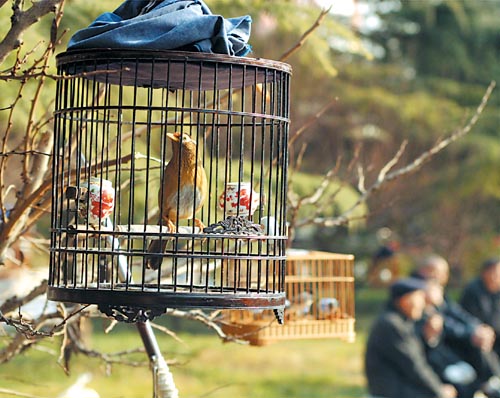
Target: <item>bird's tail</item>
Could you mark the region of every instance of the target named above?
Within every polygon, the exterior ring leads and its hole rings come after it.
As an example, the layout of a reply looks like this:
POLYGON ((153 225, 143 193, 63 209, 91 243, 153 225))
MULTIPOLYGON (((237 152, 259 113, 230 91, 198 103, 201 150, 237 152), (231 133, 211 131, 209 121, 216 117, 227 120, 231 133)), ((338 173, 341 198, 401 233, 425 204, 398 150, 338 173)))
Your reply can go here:
POLYGON ((162 255, 165 251, 167 244, 167 239, 161 240, 153 240, 150 244, 147 252, 151 254, 147 260, 147 266, 153 270, 157 270, 160 266, 163 260, 163 256, 162 255))

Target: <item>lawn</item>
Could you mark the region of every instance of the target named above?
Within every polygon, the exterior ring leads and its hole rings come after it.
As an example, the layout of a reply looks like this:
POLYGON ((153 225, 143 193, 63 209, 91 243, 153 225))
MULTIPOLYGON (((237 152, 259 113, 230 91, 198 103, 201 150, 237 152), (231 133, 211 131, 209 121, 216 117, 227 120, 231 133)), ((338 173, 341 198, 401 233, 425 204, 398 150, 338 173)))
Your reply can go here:
MULTIPOLYGON (((362 358, 367 327, 380 307, 385 293, 378 291, 364 290, 358 292, 358 324, 357 337, 355 343, 348 343, 338 340, 306 340, 284 341, 261 347, 255 347, 222 342, 213 334, 179 332, 182 344, 168 336, 157 333, 160 346, 166 358, 179 361, 171 368, 181 398, 260 398, 333 398, 366 397, 362 367, 362 358)), ((8 363, 1 365, 0 388, 6 388, 41 397, 55 397, 75 380, 79 374, 89 370, 94 376, 89 386, 98 391, 102 398, 143 398, 152 396, 151 374, 147 366, 137 367, 114 365, 109 376, 102 361, 81 356, 74 358, 70 375, 66 376, 57 361, 59 339, 54 339, 41 344, 42 350, 30 350, 8 363)), ((109 336, 102 333, 98 324, 90 345, 94 348, 107 352, 114 352, 141 346, 141 341, 133 326, 123 325, 109 336)), ((145 361, 145 354, 137 354, 130 359, 145 361)))

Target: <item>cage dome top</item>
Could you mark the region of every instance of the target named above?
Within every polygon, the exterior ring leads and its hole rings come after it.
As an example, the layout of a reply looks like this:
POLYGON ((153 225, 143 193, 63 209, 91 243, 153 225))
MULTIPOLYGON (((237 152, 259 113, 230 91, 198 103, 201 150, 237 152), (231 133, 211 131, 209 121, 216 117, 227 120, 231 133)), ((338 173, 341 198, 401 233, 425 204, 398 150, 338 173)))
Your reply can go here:
POLYGON ((86 49, 82 50, 71 50, 61 53, 57 57, 57 65, 70 75, 90 75, 100 82, 125 86, 134 86, 175 89, 204 90, 236 89, 255 84, 271 83, 280 78, 275 72, 279 71, 291 74, 291 65, 282 62, 258 58, 240 57, 216 54, 179 51, 96 49, 86 49))

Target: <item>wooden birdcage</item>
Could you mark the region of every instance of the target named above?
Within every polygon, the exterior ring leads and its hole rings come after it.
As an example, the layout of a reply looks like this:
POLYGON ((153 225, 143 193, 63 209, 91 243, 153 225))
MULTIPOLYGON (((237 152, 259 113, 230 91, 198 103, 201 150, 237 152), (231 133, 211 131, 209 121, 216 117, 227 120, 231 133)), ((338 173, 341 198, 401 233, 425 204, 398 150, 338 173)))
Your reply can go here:
POLYGON ((267 60, 173 51, 75 50, 57 56, 59 74, 64 77, 58 81, 56 97, 49 298, 58 301, 97 304, 104 313, 123 321, 144 321, 164 312, 167 308, 238 308, 273 309, 278 316, 285 306, 284 288, 286 233, 286 179, 289 109, 290 66, 267 60), (234 278, 235 268, 247 278, 234 278))
POLYGON ((350 342, 355 340, 354 279, 354 256, 350 255, 316 251, 307 251, 289 250, 287 254, 287 264, 285 288, 287 297, 284 315, 285 320, 284 325, 277 325, 272 312, 265 310, 224 311, 221 322, 222 328, 227 335, 248 341, 252 345, 263 345, 282 340, 299 339, 337 338, 350 342))

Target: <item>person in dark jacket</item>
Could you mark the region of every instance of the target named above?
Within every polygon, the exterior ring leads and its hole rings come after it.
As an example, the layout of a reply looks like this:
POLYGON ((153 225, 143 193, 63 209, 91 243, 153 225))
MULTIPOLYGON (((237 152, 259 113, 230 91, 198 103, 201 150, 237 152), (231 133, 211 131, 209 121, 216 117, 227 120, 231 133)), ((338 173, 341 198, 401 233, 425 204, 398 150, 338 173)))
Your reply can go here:
POLYGON ((457 398, 473 398, 476 392, 480 390, 481 382, 477 377, 477 373, 471 365, 460 358, 447 343, 445 339, 444 326, 444 320, 442 315, 438 310, 444 301, 443 288, 439 282, 433 279, 426 280, 426 300, 427 304, 422 318, 416 322, 416 329, 424 344, 427 361, 443 382, 452 384, 457 390, 457 398))
MULTIPOLYGON (((500 360, 497 353, 493 351, 493 345, 495 341, 495 334, 492 328, 480 319, 466 311, 462 306, 452 301, 445 295, 443 300, 434 306, 443 319, 443 342, 457 354, 460 358, 474 367, 481 388, 488 398, 500 398, 500 360)), ((447 261, 443 258, 434 254, 423 258, 419 263, 417 269, 411 274, 415 277, 428 280, 432 279, 437 281, 444 289, 448 283, 449 275, 449 267, 447 261)))
POLYGON ((374 323, 368 339, 365 355, 365 372, 367 379, 369 392, 373 397, 394 398, 454 398, 458 395, 456 389, 450 384, 443 383, 427 362, 422 342, 416 333, 415 326, 415 321, 421 318, 426 304, 424 290, 426 285, 425 281, 414 278, 407 278, 396 281, 390 288, 390 298, 387 307, 374 323))
POLYGON ((464 309, 492 328, 496 336, 494 347, 495 351, 500 355, 500 258, 492 258, 487 260, 483 263, 480 275, 469 283, 464 289, 460 301, 464 309))
MULTIPOLYGON (((451 300, 445 295, 444 300, 438 309, 444 318, 444 326, 446 333, 446 338, 450 341, 462 343, 468 342, 477 347, 482 347, 485 349, 492 345, 494 337, 490 328, 479 320, 467 312, 459 305, 451 300)), ((431 279, 436 280, 445 290, 448 283, 449 277, 449 266, 447 262, 443 257, 434 254, 425 257, 421 260, 413 274, 415 277, 427 280, 431 279)))

